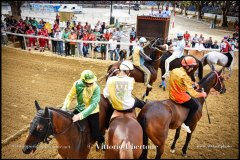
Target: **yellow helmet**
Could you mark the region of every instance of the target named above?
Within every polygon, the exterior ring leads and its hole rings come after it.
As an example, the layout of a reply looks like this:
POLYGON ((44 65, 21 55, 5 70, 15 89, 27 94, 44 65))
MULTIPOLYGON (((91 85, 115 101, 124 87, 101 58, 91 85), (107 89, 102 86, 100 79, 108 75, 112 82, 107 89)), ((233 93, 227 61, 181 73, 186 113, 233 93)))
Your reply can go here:
POLYGON ((86 83, 93 83, 97 81, 97 78, 91 70, 84 70, 81 74, 80 80, 81 80, 86 83))

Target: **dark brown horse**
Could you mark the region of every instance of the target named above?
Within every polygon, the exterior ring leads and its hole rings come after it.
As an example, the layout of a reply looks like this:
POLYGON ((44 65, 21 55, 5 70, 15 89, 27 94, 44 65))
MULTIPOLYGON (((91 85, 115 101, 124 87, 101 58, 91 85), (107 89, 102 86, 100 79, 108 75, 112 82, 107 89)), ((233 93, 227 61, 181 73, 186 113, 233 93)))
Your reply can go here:
MULTIPOLYGON (((144 47, 144 52, 151 57, 152 60, 150 61, 145 61, 145 65, 149 70, 151 73, 150 81, 149 84, 151 85, 155 82, 157 78, 157 74, 160 62, 160 58, 163 53, 162 48, 166 48, 155 44, 159 44, 160 39, 157 39, 152 41, 144 47)), ((133 71, 130 75, 130 77, 134 77, 135 81, 137 82, 144 83, 144 74, 141 70, 134 66, 134 70, 133 71)), ((121 61, 119 61, 113 64, 112 64, 108 67, 107 76, 106 78, 113 76, 114 76, 118 73, 120 64, 123 62, 121 61)), ((142 99, 145 99, 148 95, 151 90, 151 88, 147 88, 146 91, 143 96, 142 99)))
POLYGON ((136 114, 134 109, 132 112, 122 112, 114 111, 111 118, 108 133, 108 143, 105 154, 105 158, 110 159, 137 159, 141 156, 142 150, 143 139, 142 128, 136 119, 136 114))
MULTIPOLYGON (((166 74, 165 73, 165 62, 167 58, 171 56, 171 53, 169 52, 167 52, 163 54, 160 59, 160 63, 159 68, 161 69, 161 79, 162 81, 159 86, 160 88, 163 87, 164 92, 166 89, 166 85, 165 78, 162 78, 162 75, 166 74)), ((202 62, 195 57, 191 55, 187 55, 192 57, 196 60, 197 64, 190 73, 191 74, 189 74, 193 82, 197 81, 195 79, 195 72, 198 68, 198 76, 199 80, 201 80, 203 76, 203 67, 202 62)), ((170 63, 169 67, 169 71, 173 70, 173 69, 181 67, 181 63, 182 59, 184 56, 180 58, 178 58, 176 59, 171 62, 170 63)))
MULTIPOLYGON (((169 129, 176 129, 176 133, 175 136, 174 141, 171 147, 171 152, 174 153, 175 151, 175 145, 180 133, 181 125, 185 120, 189 112, 189 109, 173 102, 174 101, 167 99, 169 100, 156 101, 152 101, 146 104, 141 111, 138 116, 138 120, 143 128, 143 144, 146 145, 148 144, 148 136, 157 147, 157 153, 155 158, 160 158, 164 152, 164 146, 168 135, 169 129)), ((216 72, 211 72, 204 77, 199 83, 200 88, 204 88, 204 90, 208 95, 212 87, 222 94, 226 92, 225 86, 223 82, 223 77, 220 76, 222 69, 219 73, 215 71, 216 72)), ((205 100, 203 98, 199 98, 194 100, 199 104, 198 110, 195 115, 189 127, 192 132, 187 134, 186 142, 182 149, 182 154, 186 157, 187 148, 189 143, 191 139, 192 134, 196 127, 197 123, 200 119, 202 115, 203 104, 205 100)), ((144 149, 141 158, 147 158, 147 150, 144 149)))
POLYGON ((35 151, 37 149, 37 145, 42 142, 47 144, 52 139, 48 136, 52 135, 55 137, 58 143, 58 152, 62 158, 87 158, 89 152, 92 145, 95 141, 91 135, 90 128, 86 119, 73 123, 72 118, 73 114, 57 109, 51 108, 45 108, 44 110, 40 108, 39 104, 35 100, 35 105, 37 110, 37 114, 32 121, 30 127, 30 133, 27 138, 23 149, 23 153, 28 154, 35 151))

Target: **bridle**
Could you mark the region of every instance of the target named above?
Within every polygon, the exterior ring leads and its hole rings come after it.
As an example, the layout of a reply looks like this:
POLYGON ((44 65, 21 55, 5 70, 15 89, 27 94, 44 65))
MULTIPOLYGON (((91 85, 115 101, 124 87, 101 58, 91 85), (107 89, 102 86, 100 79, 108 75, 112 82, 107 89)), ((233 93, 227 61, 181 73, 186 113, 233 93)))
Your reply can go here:
POLYGON ((222 93, 224 88, 223 89, 223 85, 220 79, 221 76, 218 75, 217 71, 214 71, 215 75, 216 73, 217 79, 217 80, 214 86, 213 87, 213 88, 217 86, 217 85, 219 81, 221 88, 217 91, 221 93, 222 93))
MULTIPOLYGON (((56 137, 65 133, 72 127, 74 123, 72 121, 71 123, 68 128, 67 128, 59 133, 54 133, 53 127, 53 123, 52 112, 49 112, 48 110, 48 115, 49 115, 48 117, 44 117, 39 113, 37 113, 36 117, 46 120, 48 122, 45 122, 45 124, 47 123, 47 130, 45 135, 43 139, 41 139, 43 142, 44 143, 50 144, 49 143, 53 138, 54 136, 56 139, 56 137), (51 135, 53 135, 53 137, 49 137, 51 135)), ((34 132, 30 130, 30 133, 34 132)), ((39 137, 39 132, 38 135, 39 137)))

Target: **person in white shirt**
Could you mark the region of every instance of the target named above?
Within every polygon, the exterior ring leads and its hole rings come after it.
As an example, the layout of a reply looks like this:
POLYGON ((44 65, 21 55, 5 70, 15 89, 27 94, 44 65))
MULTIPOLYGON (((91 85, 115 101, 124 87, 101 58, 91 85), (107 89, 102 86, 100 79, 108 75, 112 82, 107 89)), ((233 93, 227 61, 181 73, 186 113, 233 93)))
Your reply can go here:
POLYGON ((153 6, 152 5, 151 9, 148 14, 150 16, 156 16, 157 15, 156 11, 155 11, 153 6))
POLYGON ((177 35, 178 41, 176 42, 175 43, 172 47, 172 44, 169 49, 170 50, 173 46, 173 52, 171 56, 165 60, 165 67, 166 71, 164 75, 163 74, 162 78, 166 78, 169 74, 169 66, 170 62, 177 58, 181 58, 183 55, 185 46, 185 42, 183 38, 183 34, 182 33, 178 33, 177 35))
POLYGON ((166 5, 166 9, 161 12, 161 17, 164 18, 170 18, 171 14, 171 10, 170 12, 169 7, 170 6, 166 5))
POLYGON ((205 49, 205 48, 203 44, 203 41, 201 39, 198 41, 199 42, 195 44, 195 48, 200 52, 203 50, 201 49, 205 49))
POLYGON ((54 36, 54 37, 58 39, 57 42, 57 53, 62 56, 63 54, 63 45, 62 34, 63 34, 61 30, 58 28, 54 36))
POLYGON ((110 42, 114 42, 110 44, 109 43, 109 48, 110 56, 111 60, 118 60, 119 58, 119 53, 117 51, 117 44, 116 43, 117 41, 115 36, 111 36, 113 37, 108 41, 110 42), (115 53, 115 57, 114 55, 115 53), (113 58, 114 57, 116 58, 113 58))

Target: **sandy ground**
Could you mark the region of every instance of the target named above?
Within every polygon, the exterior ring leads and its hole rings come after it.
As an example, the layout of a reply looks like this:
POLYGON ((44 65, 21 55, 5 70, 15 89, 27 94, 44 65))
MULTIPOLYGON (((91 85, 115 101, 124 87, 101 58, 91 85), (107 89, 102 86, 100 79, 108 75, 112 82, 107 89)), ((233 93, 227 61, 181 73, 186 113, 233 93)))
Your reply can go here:
MULTIPOLYGON (((108 65, 113 62, 84 58, 67 58, 53 55, 47 53, 43 54, 39 54, 40 52, 29 53, 28 51, 22 51, 8 47, 3 47, 2 50, 2 135, 2 141, 25 126, 29 124, 36 112, 34 105, 34 100, 38 100, 42 107, 49 106, 55 107, 63 102, 74 81, 80 77, 80 73, 85 69, 90 69, 94 71, 98 77, 103 76, 106 72, 108 65)), ((188 151, 188 158, 235 158, 239 157, 238 151, 239 149, 238 141, 239 137, 238 124, 238 107, 239 105, 237 96, 239 91, 237 88, 239 80, 238 77, 238 63, 235 63, 232 77, 225 83, 227 90, 226 94, 220 95, 210 94, 207 99, 208 110, 210 114, 212 124, 208 124, 206 108, 203 109, 203 115, 192 137, 188 151)), ((55 139, 49 145, 41 144, 34 154, 26 155, 21 152, 28 133, 25 133, 18 138, 7 145, 2 146, 2 158, 58 158, 55 139)), ((168 137, 164 153, 162 158, 182 158, 181 153, 181 149, 185 141, 186 132, 182 131, 178 142, 176 146, 176 154, 169 153, 170 146, 174 137, 175 131, 171 130, 168 137)), ((168 91, 164 92, 158 87, 160 80, 160 75, 157 80, 153 85, 153 89, 149 96, 150 100, 162 100, 168 98, 168 91)), ((134 94, 139 98, 143 93, 143 84, 135 84, 134 94)), ((88 158, 104 158, 104 154, 96 152, 92 149, 88 158)), ((155 150, 150 150, 148 158, 155 158, 155 150)), ((99 82, 102 91, 105 85, 105 81, 99 82)), ((208 65, 204 69, 204 75, 210 71, 208 65)))

